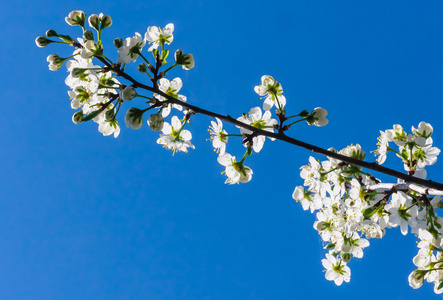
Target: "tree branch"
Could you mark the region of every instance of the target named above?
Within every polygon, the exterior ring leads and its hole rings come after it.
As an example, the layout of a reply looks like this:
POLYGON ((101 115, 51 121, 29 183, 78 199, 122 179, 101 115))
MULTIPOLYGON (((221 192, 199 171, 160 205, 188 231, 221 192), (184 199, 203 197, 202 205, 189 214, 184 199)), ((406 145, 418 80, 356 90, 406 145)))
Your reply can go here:
POLYGON ((438 190, 443 192, 443 184, 431 180, 427 180, 411 176, 389 168, 379 165, 375 162, 371 163, 363 161, 336 153, 317 146, 312 145, 285 135, 282 131, 278 133, 271 132, 259 129, 239 121, 228 115, 226 116, 183 102, 164 93, 157 88, 150 87, 139 82, 121 70, 119 66, 112 65, 104 59, 100 57, 96 57, 111 70, 117 73, 117 75, 131 82, 132 82, 134 88, 141 88, 160 95, 168 99, 164 103, 178 104, 194 112, 212 117, 216 117, 221 120, 249 130, 258 136, 261 135, 277 139, 299 147, 301 147, 320 154, 340 160, 349 164, 355 165, 405 180, 407 182, 418 184, 425 187, 438 190))

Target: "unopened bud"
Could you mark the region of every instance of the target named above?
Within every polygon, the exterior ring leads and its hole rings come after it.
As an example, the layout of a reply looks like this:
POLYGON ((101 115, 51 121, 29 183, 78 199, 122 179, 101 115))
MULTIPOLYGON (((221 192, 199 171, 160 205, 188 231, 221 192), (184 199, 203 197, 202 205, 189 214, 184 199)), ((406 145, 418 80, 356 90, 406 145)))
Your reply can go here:
POLYGON ((88 20, 89 26, 97 30, 99 30, 100 20, 99 16, 97 14, 93 14, 89 16, 88 20))
POLYGON ((49 68, 51 71, 55 71, 60 69, 63 64, 63 63, 65 60, 65 59, 58 57, 60 56, 56 54, 52 54, 47 57, 47 61, 49 64, 49 68))
POLYGON ((137 96, 137 94, 135 88, 131 86, 129 86, 120 91, 119 96, 122 100, 128 101, 132 99, 137 96))
POLYGON ((65 20, 69 25, 73 26, 78 25, 82 27, 84 27, 85 22, 86 18, 86 14, 83 11, 77 10, 70 12, 69 14, 65 19, 65 20))
POLYGON ((90 40, 94 40, 93 32, 90 30, 86 30, 83 34, 84 39, 88 41, 90 40))
POLYGON ((346 263, 350 261, 351 259, 351 254, 349 253, 343 253, 342 251, 342 260, 346 263))
POLYGON ((78 124, 82 123, 82 121, 84 116, 83 111, 79 110, 81 111, 76 112, 72 117, 72 119, 73 123, 78 124))
POLYGON ((103 15, 105 16, 102 16, 101 21, 102 25, 101 23, 101 29, 109 28, 112 24, 112 18, 108 15, 103 15))
POLYGON ((106 120, 111 120, 115 118, 115 116, 114 109, 109 109, 111 110, 106 111, 105 116, 106 120))
POLYGON ((160 131, 163 129, 164 121, 164 120, 161 114, 157 113, 152 115, 148 118, 147 122, 150 128, 155 131, 160 131))
POLYGON ((303 118, 305 118, 309 116, 311 114, 306 110, 302 110, 304 111, 300 112, 299 116, 303 118))
POLYGON ((113 42, 114 46, 117 48, 119 48, 123 46, 123 40, 120 38, 116 38, 113 42))
POLYGON ((318 221, 314 222, 314 229, 316 229, 318 231, 322 231, 327 229, 328 227, 329 229, 329 224, 326 223, 322 221, 318 221))
POLYGON ((175 58, 176 62, 178 65, 182 65, 183 69, 188 70, 192 69, 193 68, 195 64, 194 59, 192 54, 186 54, 184 55, 182 50, 178 49, 175 53, 175 58))
POLYGON ((130 128, 134 129, 138 129, 142 126, 143 122, 143 111, 137 108, 133 108, 135 107, 128 109, 126 116, 125 117, 125 122, 127 127, 130 128))
POLYGON ((148 72, 147 71, 147 67, 145 63, 140 63, 142 64, 139 64, 138 68, 137 68, 139 72, 144 73, 148 72))
POLYGON ((35 41, 36 45, 41 48, 44 47, 45 47, 49 44, 53 42, 54 41, 52 41, 48 39, 44 36, 40 36, 35 39, 35 41))
POLYGON ((49 37, 57 37, 58 35, 56 31, 51 29, 46 31, 46 36, 49 37))

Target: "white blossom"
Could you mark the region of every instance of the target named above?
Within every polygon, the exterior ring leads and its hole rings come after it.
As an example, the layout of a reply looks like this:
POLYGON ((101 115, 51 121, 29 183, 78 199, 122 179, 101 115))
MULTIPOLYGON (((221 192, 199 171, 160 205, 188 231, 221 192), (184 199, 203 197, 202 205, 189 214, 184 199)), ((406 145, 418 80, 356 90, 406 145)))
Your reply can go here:
POLYGON ((327 252, 326 259, 322 259, 322 264, 326 271, 325 276, 327 280, 332 281, 339 287, 343 282, 349 282, 350 280, 351 272, 349 268, 341 259, 337 259, 333 256, 327 252))
POLYGON ((148 50, 150 53, 153 49, 157 49, 159 45, 160 46, 167 44, 169 45, 173 40, 173 36, 174 26, 172 23, 168 23, 162 30, 160 27, 155 26, 151 26, 147 28, 147 32, 145 34, 145 38, 148 42, 152 44, 148 50))
POLYGON ((213 121, 211 121, 211 125, 208 130, 210 133, 213 147, 216 148, 213 150, 220 154, 218 155, 223 155, 225 152, 226 146, 228 139, 228 133, 223 128, 223 124, 219 118, 216 118, 217 123, 213 121))
POLYGON ((183 125, 180 121, 177 116, 173 116, 171 120, 171 124, 164 122, 162 130, 163 133, 157 141, 157 143, 162 145, 168 149, 173 150, 173 154, 178 151, 187 152, 187 148, 195 148, 190 141, 192 137, 191 132, 183 129, 183 125))
POLYGON ((138 53, 140 53, 146 42, 138 32, 136 32, 134 36, 135 37, 129 38, 131 37, 126 38, 122 47, 118 48, 118 55, 119 53, 118 62, 121 63, 125 63, 125 64, 136 61, 139 55, 138 53))
POLYGON ((217 160, 221 165, 225 167, 224 174, 228 177, 225 182, 227 184, 245 183, 249 182, 252 178, 252 174, 253 174, 252 170, 248 167, 244 166, 242 162, 236 162, 235 156, 231 156, 229 153, 225 152, 223 155, 219 155, 217 160))
MULTIPOLYGON (((249 117, 243 116, 238 118, 237 120, 244 123, 262 130, 270 132, 273 132, 274 125, 278 124, 278 120, 271 118, 271 113, 267 110, 263 115, 260 107, 253 107, 249 112, 249 117)), ((263 147, 265 140, 265 136, 260 135, 253 137, 252 142, 252 147, 254 151, 258 153, 263 147)), ((242 127, 236 126, 240 128, 241 135, 248 135, 252 133, 251 131, 242 127)), ((245 142, 244 146, 246 147, 248 146, 245 142)), ((275 140, 275 138, 270 138, 271 140, 275 140)))
POLYGON ((265 100, 262 108, 266 111, 270 110, 275 104, 278 110, 283 108, 286 104, 286 98, 282 95, 283 91, 281 84, 275 80, 272 76, 266 75, 261 77, 261 83, 259 86, 255 86, 254 91, 260 96, 267 96, 265 100))

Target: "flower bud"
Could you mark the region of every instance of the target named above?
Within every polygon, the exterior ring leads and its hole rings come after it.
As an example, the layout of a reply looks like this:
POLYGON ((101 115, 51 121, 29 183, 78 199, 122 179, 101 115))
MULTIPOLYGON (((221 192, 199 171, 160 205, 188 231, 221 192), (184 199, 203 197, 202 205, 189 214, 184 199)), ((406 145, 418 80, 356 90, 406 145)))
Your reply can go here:
POLYGON ((49 69, 52 71, 56 71, 60 69, 63 64, 63 62, 66 60, 61 58, 56 54, 52 54, 47 57, 47 62, 49 62, 49 69))
POLYGON ((95 29, 98 30, 99 30, 100 21, 101 21, 98 15, 97 14, 93 14, 89 16, 88 21, 90 27, 95 29))
POLYGON ((145 63, 140 63, 142 64, 139 64, 138 68, 137 68, 139 72, 144 73, 148 72, 147 71, 147 67, 145 63))
POLYGON ((134 88, 135 87, 129 86, 120 91, 119 96, 122 100, 128 101, 132 99, 137 96, 137 94, 134 88))
POLYGON ((84 115, 82 110, 81 110, 77 112, 72 116, 72 119, 73 123, 78 124, 82 123, 82 122, 84 115))
POLYGON ((113 120, 115 118, 115 114, 114 109, 109 109, 111 110, 107 110, 105 114, 105 119, 108 120, 113 120))
POLYGON ((177 64, 182 65, 183 69, 188 70, 192 69, 194 66, 194 59, 192 54, 188 54, 184 55, 182 50, 178 49, 175 53, 175 59, 177 64))
POLYGON ((112 19, 109 15, 105 15, 101 17, 101 21, 102 25, 101 24, 101 29, 109 28, 112 24, 112 19))
POLYGON ((114 46, 117 48, 119 48, 123 46, 123 40, 120 38, 116 38, 113 42, 114 46))
POLYGON ((349 253, 342 253, 342 260, 346 263, 350 261, 351 259, 351 254, 349 253))
POLYGON ((164 120, 161 114, 157 113, 158 114, 153 114, 148 118, 147 122, 150 128, 155 131, 160 131, 163 129, 164 121, 164 120))
POLYGON ((82 27, 84 27, 85 22, 86 18, 86 14, 82 11, 78 10, 76 10, 69 13, 68 17, 65 18, 65 20, 69 25, 73 26, 78 25, 82 27))
POLYGON ((94 38, 93 34, 91 30, 86 30, 83 34, 84 39, 87 41, 92 40, 93 42, 94 38))
POLYGON ((49 44, 53 42, 54 41, 52 41, 48 39, 44 36, 40 36, 35 39, 35 41, 36 45, 41 48, 44 47, 45 47, 49 44))
POLYGON ((309 112, 307 110, 303 110, 303 111, 299 113, 299 116, 303 118, 305 118, 309 116, 309 112))
POLYGON ((51 29, 46 31, 46 36, 49 37, 57 37, 58 35, 56 31, 51 29))
POLYGON ((328 229, 330 227, 328 223, 321 221, 315 221, 314 224, 314 229, 316 229, 318 231, 322 231, 328 229))
POLYGON ((143 111, 139 110, 141 109, 135 108, 133 107, 128 110, 126 115, 125 118, 126 127, 134 129, 138 129, 142 126, 143 122, 143 118, 142 120, 143 115, 143 111))
POLYGON ((419 270, 415 270, 410 274, 408 278, 409 284, 413 289, 417 289, 421 287, 423 284, 424 280, 424 276, 419 270))

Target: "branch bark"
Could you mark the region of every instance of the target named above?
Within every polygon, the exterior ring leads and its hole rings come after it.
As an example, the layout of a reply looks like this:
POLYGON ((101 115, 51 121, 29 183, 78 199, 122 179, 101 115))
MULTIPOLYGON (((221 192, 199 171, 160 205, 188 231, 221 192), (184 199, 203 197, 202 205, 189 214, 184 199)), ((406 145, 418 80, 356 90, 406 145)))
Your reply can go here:
POLYGON ((136 80, 123 71, 119 67, 115 67, 101 57, 96 57, 111 70, 117 73, 117 75, 131 82, 134 88, 141 88, 160 95, 168 99, 164 103, 178 104, 195 113, 206 115, 212 117, 216 117, 221 120, 249 130, 258 136, 261 135, 277 139, 302 148, 330 157, 334 158, 346 163, 359 166, 368 169, 405 180, 406 182, 413 183, 432 189, 443 191, 443 184, 435 181, 422 179, 417 177, 414 177, 380 165, 374 162, 370 163, 336 153, 325 149, 293 138, 286 135, 282 132, 276 133, 265 131, 241 122, 228 115, 226 116, 183 102, 164 93, 157 88, 151 87, 141 83, 136 80))

